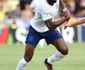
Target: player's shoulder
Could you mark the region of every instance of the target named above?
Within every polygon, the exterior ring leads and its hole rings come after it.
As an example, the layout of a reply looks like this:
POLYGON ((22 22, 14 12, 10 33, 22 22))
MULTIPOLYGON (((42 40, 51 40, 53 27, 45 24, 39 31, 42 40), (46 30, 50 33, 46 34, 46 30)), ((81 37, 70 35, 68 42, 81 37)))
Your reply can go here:
POLYGON ((49 9, 49 6, 47 2, 45 1, 47 0, 40 0, 38 7, 38 10, 43 11, 45 11, 49 9))

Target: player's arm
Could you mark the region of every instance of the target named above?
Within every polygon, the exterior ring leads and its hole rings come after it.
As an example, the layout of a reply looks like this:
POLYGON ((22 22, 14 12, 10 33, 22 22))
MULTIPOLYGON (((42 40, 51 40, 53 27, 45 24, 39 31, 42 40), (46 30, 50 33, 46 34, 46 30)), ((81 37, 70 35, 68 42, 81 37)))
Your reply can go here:
POLYGON ((68 10, 67 10, 65 5, 63 1, 64 0, 60 0, 60 6, 63 11, 64 16, 59 20, 57 21, 52 21, 52 19, 49 19, 45 21, 45 22, 48 27, 48 28, 52 29, 57 27, 61 25, 65 22, 67 21, 68 22, 70 18, 70 14, 68 10))
POLYGON ((85 18, 83 18, 73 23, 65 25, 65 27, 70 27, 83 24, 84 22, 85 24, 85 18))
POLYGON ((70 18, 66 17, 62 17, 60 20, 56 21, 52 21, 52 18, 48 19, 49 20, 44 21, 49 29, 53 29, 61 25, 70 18))
POLYGON ((47 6, 43 5, 45 6, 41 6, 40 4, 39 12, 41 15, 43 20, 49 29, 53 29, 60 26, 61 25, 65 22, 69 20, 71 18, 69 17, 63 16, 63 17, 56 21, 53 21, 52 19, 52 15, 51 15, 49 10, 47 6))
POLYGON ((70 12, 68 11, 64 2, 62 1, 64 0, 60 0, 60 7, 63 13, 63 17, 64 16, 67 18, 69 18, 67 21, 68 22, 70 18, 70 12))
POLYGON ((71 26, 79 25, 85 23, 85 18, 83 18, 79 20, 72 24, 71 26))

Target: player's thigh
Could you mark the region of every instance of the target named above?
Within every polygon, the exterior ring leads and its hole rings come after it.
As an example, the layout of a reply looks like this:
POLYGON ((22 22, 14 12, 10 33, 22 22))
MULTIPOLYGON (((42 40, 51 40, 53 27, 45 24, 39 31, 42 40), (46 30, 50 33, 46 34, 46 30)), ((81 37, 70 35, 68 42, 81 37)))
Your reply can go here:
POLYGON ((52 43, 58 50, 59 51, 63 54, 67 54, 68 52, 68 48, 63 38, 60 38, 56 40, 52 43))
POLYGON ((32 57, 34 53, 34 49, 35 49, 37 45, 40 40, 39 36, 37 35, 34 36, 33 34, 29 34, 27 37, 26 42, 25 54, 24 57, 29 61, 32 57))
POLYGON ((26 44, 25 51, 25 55, 23 56, 31 56, 29 57, 33 56, 35 47, 34 46, 30 44, 26 44))
POLYGON ((37 45, 40 40, 41 39, 39 34, 31 27, 30 28, 28 35, 27 35, 25 43, 26 43, 25 52, 24 57, 27 61, 31 60, 32 57, 34 53, 34 49, 35 49, 37 45))
POLYGON ((28 44, 30 44, 34 46, 35 47, 36 47, 41 38, 38 32, 31 27, 30 26, 29 33, 27 35, 25 43, 28 44))

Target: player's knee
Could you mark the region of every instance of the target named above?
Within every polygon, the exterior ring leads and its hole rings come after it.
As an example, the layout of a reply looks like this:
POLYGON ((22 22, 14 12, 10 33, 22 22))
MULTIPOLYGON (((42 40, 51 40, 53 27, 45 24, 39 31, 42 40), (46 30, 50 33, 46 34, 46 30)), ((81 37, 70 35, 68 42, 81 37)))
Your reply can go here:
POLYGON ((27 62, 30 62, 32 58, 33 57, 28 56, 24 56, 24 57, 27 62))
POLYGON ((63 55, 67 55, 68 53, 68 48, 63 48, 61 52, 63 55))

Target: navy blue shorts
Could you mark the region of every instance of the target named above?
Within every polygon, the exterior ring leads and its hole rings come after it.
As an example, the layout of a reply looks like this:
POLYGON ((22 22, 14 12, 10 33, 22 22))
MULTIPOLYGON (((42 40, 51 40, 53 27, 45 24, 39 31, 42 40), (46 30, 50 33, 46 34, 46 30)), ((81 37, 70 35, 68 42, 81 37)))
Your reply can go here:
POLYGON ((40 40, 44 38, 46 40, 47 44, 53 43, 54 41, 60 38, 62 38, 62 36, 56 29, 52 29, 46 32, 42 33, 37 32, 34 28, 30 26, 28 35, 27 36, 25 43, 28 44, 26 43, 33 45, 35 47, 36 47, 40 40))

